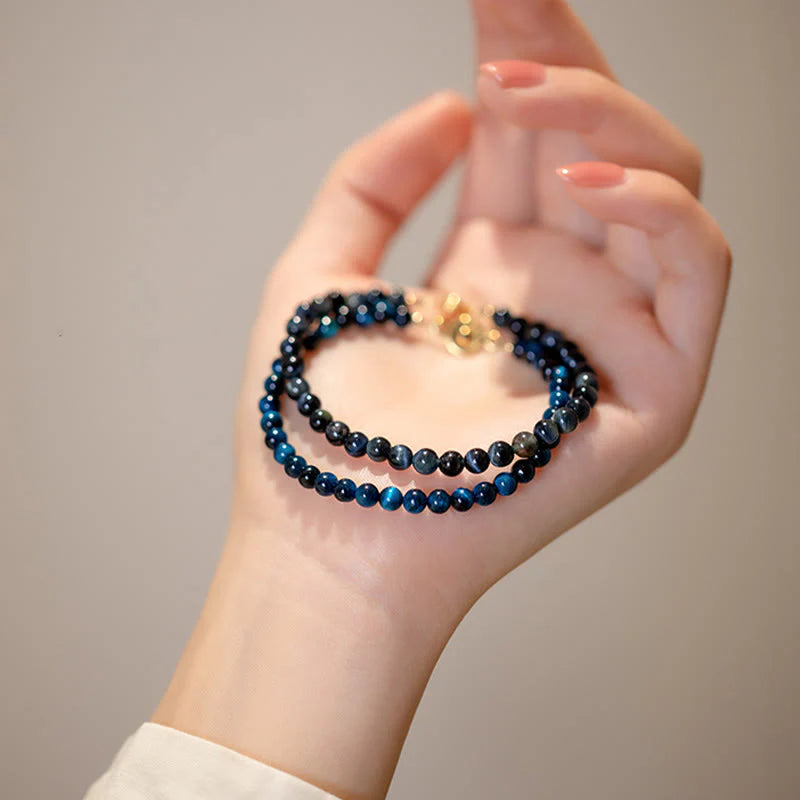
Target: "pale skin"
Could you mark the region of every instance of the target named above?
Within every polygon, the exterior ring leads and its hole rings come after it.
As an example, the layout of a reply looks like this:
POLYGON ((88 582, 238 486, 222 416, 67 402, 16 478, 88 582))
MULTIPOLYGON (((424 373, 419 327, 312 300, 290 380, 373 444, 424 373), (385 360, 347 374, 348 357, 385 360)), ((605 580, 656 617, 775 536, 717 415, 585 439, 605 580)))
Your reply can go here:
MULTIPOLYGON (((153 720, 214 741, 299 776, 342 798, 372 799, 385 796, 411 721, 437 658, 463 616, 490 586, 564 532, 645 477, 674 453, 686 438, 703 391, 723 307, 731 257, 720 229, 698 200, 702 159, 686 137, 651 107, 619 86, 589 33, 561 0, 473 0, 476 29, 476 104, 449 92, 438 93, 392 119, 346 152, 333 166, 299 231, 269 275, 250 343, 235 428, 236 475, 230 529, 203 612, 153 720), (335 288, 344 291, 376 286, 382 253, 408 214, 454 161, 464 155, 466 170, 455 216, 423 289, 454 290, 476 303, 495 303, 544 320, 579 342, 600 375, 601 397, 588 422, 568 436, 532 483, 487 509, 445 515, 390 513, 320 498, 288 479, 264 445, 257 404, 287 319, 298 302, 335 288)), ((545 386, 533 371, 501 353, 455 359, 434 343, 409 333, 342 335, 309 361, 309 379, 329 410, 354 428, 412 446, 462 450, 530 429, 548 403, 545 386)), ((335 474, 387 485, 386 466, 353 460, 318 436, 286 402, 287 427, 298 452, 335 474)), ((400 488, 468 485, 475 480, 412 473, 392 474, 400 488)))

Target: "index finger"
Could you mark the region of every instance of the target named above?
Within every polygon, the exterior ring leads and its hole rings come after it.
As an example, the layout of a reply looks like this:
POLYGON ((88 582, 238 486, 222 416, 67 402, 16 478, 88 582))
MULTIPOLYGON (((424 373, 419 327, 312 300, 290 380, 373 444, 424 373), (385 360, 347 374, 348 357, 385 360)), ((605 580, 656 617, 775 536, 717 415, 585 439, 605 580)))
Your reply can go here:
POLYGON ((476 32, 476 54, 479 63, 501 59, 531 60, 554 65, 586 67, 612 78, 613 74, 602 52, 583 23, 564 0, 471 0, 476 32))

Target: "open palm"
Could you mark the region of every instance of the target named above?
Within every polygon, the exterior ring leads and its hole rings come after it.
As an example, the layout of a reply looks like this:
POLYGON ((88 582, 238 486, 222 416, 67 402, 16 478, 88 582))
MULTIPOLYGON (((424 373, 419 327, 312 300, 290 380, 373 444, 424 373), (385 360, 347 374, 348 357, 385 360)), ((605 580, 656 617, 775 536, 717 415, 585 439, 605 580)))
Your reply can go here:
MULTIPOLYGON (((438 616, 441 627, 452 626, 486 588, 569 527, 639 481, 673 453, 685 439, 702 392, 724 301, 730 258, 723 236, 698 201, 700 159, 692 145, 666 119, 615 83, 599 50, 565 3, 536 0, 474 0, 479 62, 477 111, 451 92, 438 94, 403 113, 348 151, 334 166, 301 229, 269 279, 252 338, 237 421, 237 471, 233 515, 236 525, 346 582, 392 610, 438 616), (600 399, 588 421, 565 438, 533 482, 489 508, 443 515, 392 513, 319 498, 288 479, 262 442, 256 405, 287 320, 297 303, 335 288, 348 292, 380 284, 375 275, 384 247, 413 207, 464 149, 468 165, 456 216, 424 288, 456 292, 476 303, 492 303, 547 322, 579 343, 600 375, 600 399)), ((453 359, 437 342, 408 332, 373 329, 345 334, 320 349, 309 362, 308 375, 325 408, 354 428, 417 448, 468 450, 531 428, 548 404, 546 388, 536 372, 510 356, 486 353, 453 359)), ((309 461, 342 477, 384 485, 454 488, 480 480, 464 474, 456 478, 394 471, 364 459, 356 461, 309 429, 307 421, 286 401, 284 414, 292 443, 309 461)))

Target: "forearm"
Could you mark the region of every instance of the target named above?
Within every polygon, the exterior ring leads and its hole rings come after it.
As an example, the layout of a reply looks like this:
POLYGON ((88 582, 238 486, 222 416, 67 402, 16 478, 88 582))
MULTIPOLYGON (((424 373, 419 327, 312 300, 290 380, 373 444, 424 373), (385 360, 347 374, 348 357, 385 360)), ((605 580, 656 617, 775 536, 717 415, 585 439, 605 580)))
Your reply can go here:
POLYGON ((284 538, 238 529, 231 533, 200 618, 167 690, 151 719, 215 742, 292 773, 343 798, 377 798, 385 796, 413 715, 450 630, 432 631, 423 621, 407 619, 377 593, 332 572, 284 538))

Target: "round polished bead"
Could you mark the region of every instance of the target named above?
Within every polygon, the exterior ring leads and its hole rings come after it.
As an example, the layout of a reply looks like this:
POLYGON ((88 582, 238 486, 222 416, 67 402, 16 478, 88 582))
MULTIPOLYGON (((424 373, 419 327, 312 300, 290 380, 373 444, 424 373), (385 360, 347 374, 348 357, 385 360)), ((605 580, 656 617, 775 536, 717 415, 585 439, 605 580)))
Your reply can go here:
POLYGON ((274 451, 274 459, 280 464, 284 464, 289 458, 295 454, 295 448, 290 444, 286 442, 279 443, 274 451))
POLYGON ((295 377, 289 378, 286 383, 286 394, 292 399, 297 400, 302 395, 308 392, 310 386, 302 377, 296 376, 295 377))
POLYGON ((400 304, 397 308, 394 318, 395 324, 399 327, 404 327, 410 323, 411 317, 409 310, 405 304, 400 304))
POLYGON ((455 476, 461 473, 464 467, 464 460, 462 455, 456 451, 447 451, 439 457, 439 469, 444 475, 451 476, 455 476))
POLYGON ((390 511, 395 511, 402 505, 403 499, 402 493, 397 487, 391 486, 383 489, 380 493, 380 504, 383 509, 390 511))
POLYGON ((560 345, 564 339, 563 334, 555 330, 546 330, 541 337, 541 341, 545 348, 552 349, 560 346, 560 345))
POLYGON ((321 338, 331 338, 338 332, 339 327, 336 321, 329 315, 325 315, 320 319, 320 323, 317 332, 321 338))
POLYGON ((338 421, 332 421, 325 427, 325 435, 327 439, 332 445, 341 446, 344 442, 350 431, 348 426, 344 422, 338 421))
POLYGON ((366 447, 366 451, 371 460, 378 462, 385 461, 388 457, 391 450, 391 444, 386 438, 378 436, 369 440, 366 447))
POLYGON ((560 434, 557 424, 551 419, 537 421, 534 427, 534 433, 539 440, 541 444, 549 448, 555 447, 558 443, 560 438, 560 434))
POLYGON ((532 340, 527 340, 525 344, 525 359, 531 364, 536 365, 538 361, 543 355, 543 350, 542 346, 538 341, 532 340))
POLYGON ((389 452, 388 461, 391 466, 398 470, 406 470, 411 466, 413 454, 410 448, 401 444, 393 446, 389 452))
POLYGON ((569 378, 569 371, 566 367, 562 365, 557 365, 553 370, 551 376, 552 379, 565 379, 569 378))
POLYGON ((561 433, 569 433, 575 430, 578 424, 578 417, 574 410, 568 407, 564 407, 556 410, 553 416, 553 420, 557 425, 561 433))
POLYGON ((526 346, 525 342, 521 340, 514 344, 513 347, 512 352, 515 357, 523 359, 526 358, 526 346))
POLYGON ((514 450, 510 444, 504 441, 500 440, 490 445, 488 452, 492 465, 500 467, 510 464, 514 456, 514 450))
POLYGON ((533 461, 527 457, 516 461, 511 468, 511 474, 518 484, 524 484, 529 482, 534 478, 535 472, 535 467, 533 461))
POLYGON ((270 410, 277 410, 279 403, 277 395, 269 393, 259 400, 259 410, 264 413, 270 410))
POLYGON ((305 333, 309 326, 309 319, 303 316, 295 315, 287 324, 286 329, 287 333, 292 336, 296 336, 305 333))
POLYGON ((338 481, 334 491, 334 495, 337 500, 341 502, 350 502, 356 498, 356 484, 351 479, 343 478, 338 481))
POLYGON ((298 483, 303 487, 309 489, 313 488, 316 480, 320 473, 320 471, 316 466, 308 465, 302 471, 298 477, 298 483))
POLYGON ((344 448, 348 454, 354 457, 360 457, 365 455, 368 441, 368 437, 364 433, 356 431, 357 432, 351 432, 344 441, 344 448))
POLYGON ((541 447, 531 458, 534 466, 538 468, 543 467, 549 463, 551 459, 551 450, 545 447, 541 447))
POLYGON ((599 389, 599 383, 597 377, 594 373, 587 371, 578 373, 575 377, 574 384, 575 388, 578 388, 582 386, 590 386, 597 390, 599 389))
POLYGON ((464 458, 466 469, 473 474, 478 474, 483 472, 490 467, 490 458, 488 453, 482 448, 473 448, 466 453, 464 458))
POLYGON ((503 328, 507 327, 510 324, 512 317, 508 309, 499 309, 494 312, 493 317, 494 324, 498 327, 503 328))
POLYGON ((527 458, 535 453, 539 445, 538 440, 531 431, 522 431, 515 436, 512 442, 512 446, 515 454, 521 457, 527 458))
POLYGON ((563 378, 554 376, 550 378, 549 388, 551 393, 560 390, 568 393, 570 388, 570 382, 569 378, 563 378))
POLYGON ((298 478, 302 471, 307 465, 306 459, 298 455, 292 455, 284 464, 284 470, 287 475, 292 478, 298 478))
POLYGON ((570 396, 566 391, 557 390, 552 392, 551 392, 549 401, 552 408, 559 408, 565 406, 569 402, 570 396))
POLYGON ((525 318, 517 317, 511 319, 508 326, 510 332, 515 336, 521 336, 526 331, 527 325, 525 318))
POLYGON ((598 392, 592 385, 584 385, 575 388, 573 391, 573 397, 580 397, 587 401, 590 406, 594 406, 598 398, 598 392))
POLYGON ((379 492, 373 483, 362 483, 356 490, 355 498, 359 506, 367 508, 375 506, 378 502, 379 498, 379 492))
POLYGON ((590 414, 591 410, 590 404, 582 397, 573 397, 568 404, 568 407, 574 410, 580 423, 586 420, 590 414))
POLYGON ((412 462, 414 469, 419 473, 425 475, 432 474, 436 469, 438 465, 438 456, 435 451, 428 448, 422 448, 413 455, 412 462))
POLYGON ((473 491, 474 499, 477 504, 481 506, 487 506, 492 504, 495 500, 497 496, 497 491, 495 487, 492 483, 484 481, 477 484, 472 491, 473 491))
POLYGON ((284 430, 277 428, 273 428, 266 432, 265 439, 265 443, 268 448, 274 450, 278 445, 287 441, 287 435, 284 430))
POLYGON ((417 514, 423 511, 427 505, 427 497, 424 491, 417 489, 410 489, 403 495, 403 506, 406 511, 413 514, 417 514))
POLYGON ((286 356, 281 359, 282 369, 281 374, 288 379, 291 377, 300 376, 304 369, 304 361, 300 356, 294 355, 286 356))
POLYGON ((284 381, 282 377, 274 373, 265 379, 264 388, 267 394, 272 395, 278 395, 283 391, 284 381))
POLYGON ((271 368, 272 374, 283 377, 283 366, 281 358, 279 357, 272 362, 271 368))
POLYGON ((296 336, 289 336, 281 342, 279 349, 282 356, 298 355, 302 347, 300 338, 296 336))
POLYGON ((555 410, 551 407, 548 407, 543 413, 542 418, 546 420, 548 420, 552 419, 553 414, 555 410))
POLYGON ((326 409, 318 409, 312 413, 309 418, 309 426, 315 431, 322 432, 326 429, 328 424, 332 421, 332 415, 326 409))
POLYGON ((330 472, 321 472, 316 479, 314 485, 316 492, 322 496, 329 496, 333 494, 338 483, 337 476, 330 472))
POLYGON ((269 410, 264 413, 261 419, 261 427, 265 432, 272 428, 283 428, 283 419, 279 412, 273 410, 269 410))
POLYGON ((297 407, 300 414, 304 416, 308 417, 315 411, 320 408, 321 404, 319 397, 314 394, 306 391, 304 394, 300 395, 297 401, 297 407))
POLYGON ((505 472, 507 473, 501 473, 495 476, 494 483, 498 493, 503 496, 507 496, 512 494, 516 491, 517 485, 517 481, 512 474, 505 472))
POLYGON ((441 514, 446 512, 451 506, 450 495, 445 490, 437 489, 431 492, 428 496, 427 504, 429 509, 436 514, 441 514))
POLYGON ((456 511, 463 512, 467 511, 473 506, 474 498, 473 492, 464 487, 459 487, 452 492, 451 499, 451 505, 456 511))
POLYGON ((539 340, 547 329, 547 327, 544 323, 540 322, 535 322, 529 326, 528 333, 528 337, 533 340, 539 340))

